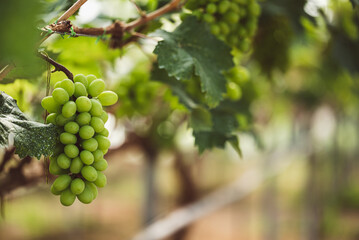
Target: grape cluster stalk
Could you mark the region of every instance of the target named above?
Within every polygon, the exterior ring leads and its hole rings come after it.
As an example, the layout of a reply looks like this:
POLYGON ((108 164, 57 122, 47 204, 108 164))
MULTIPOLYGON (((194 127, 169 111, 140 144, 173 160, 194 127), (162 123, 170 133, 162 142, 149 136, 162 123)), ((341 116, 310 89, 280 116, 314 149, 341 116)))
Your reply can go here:
POLYGON ((108 114, 104 111, 103 106, 109 106, 115 104, 119 98, 113 91, 105 91, 105 82, 93 75, 86 76, 80 73, 74 77, 74 82, 69 79, 65 79, 56 83, 53 90, 52 95, 44 98, 41 103, 42 107, 49 112, 45 122, 54 124, 58 126, 61 132, 59 136, 59 143, 54 153, 50 158, 49 172, 54 175, 58 175, 51 187, 51 192, 55 195, 60 195, 60 201, 63 206, 71 206, 77 198, 81 202, 87 204, 92 202, 97 196, 98 192, 97 187, 103 187, 107 184, 107 179, 103 171, 107 169, 108 165, 104 157, 110 147, 109 132, 104 126, 108 119, 108 114))

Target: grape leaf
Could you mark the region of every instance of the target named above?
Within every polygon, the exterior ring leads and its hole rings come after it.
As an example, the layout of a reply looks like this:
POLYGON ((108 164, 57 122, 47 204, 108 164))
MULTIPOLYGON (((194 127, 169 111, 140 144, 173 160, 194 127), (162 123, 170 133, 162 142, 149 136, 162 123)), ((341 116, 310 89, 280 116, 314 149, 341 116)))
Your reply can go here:
POLYGON ((159 42, 154 51, 158 56, 159 68, 164 69, 168 72, 169 76, 179 79, 190 79, 194 74, 200 77, 202 91, 206 93, 206 101, 209 106, 214 107, 223 99, 222 95, 226 90, 225 84, 226 80, 222 72, 231 68, 234 66, 230 52, 230 48, 211 34, 206 24, 198 21, 195 17, 187 17, 184 21, 175 31, 171 33, 161 30, 156 31, 152 35, 161 37, 165 40, 159 42))
POLYGON ((52 124, 43 124, 29 120, 21 111, 18 107, 15 100, 3 92, 0 92, 0 147, 8 147, 12 135, 14 138, 14 144, 17 154, 22 158, 26 156, 36 157, 36 158, 40 159, 41 155, 50 156, 55 148, 57 141, 57 127, 52 124))
POLYGON ((237 135, 233 134, 239 127, 238 121, 236 117, 236 113, 243 113, 249 110, 247 106, 236 103, 224 101, 214 109, 209 109, 197 102, 186 93, 184 83, 175 79, 174 77, 169 77, 163 69, 159 69, 157 65, 155 64, 151 74, 151 79, 157 80, 167 84, 171 89, 173 94, 177 96, 179 100, 186 108, 190 110, 190 126, 193 130, 193 135, 195 138, 195 144, 201 153, 207 149, 210 149, 215 147, 224 148, 226 142, 230 143, 240 156, 242 154, 239 145, 239 141, 237 135))

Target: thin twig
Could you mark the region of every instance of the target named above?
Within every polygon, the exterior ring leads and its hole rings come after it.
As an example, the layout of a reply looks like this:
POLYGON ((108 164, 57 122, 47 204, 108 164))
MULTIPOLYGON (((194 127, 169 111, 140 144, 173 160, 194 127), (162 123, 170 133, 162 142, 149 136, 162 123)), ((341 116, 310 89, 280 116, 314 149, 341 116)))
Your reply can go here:
POLYGON ((15 65, 13 64, 9 64, 5 66, 0 72, 0 81, 4 79, 15 67, 15 65))
POLYGON ((130 0, 131 4, 132 2, 133 4, 141 17, 144 17, 146 14, 146 12, 142 10, 134 0, 130 0))
POLYGON ((86 0, 79 0, 73 4, 63 15, 59 17, 57 21, 59 22, 62 21, 66 20, 71 16, 86 2, 88 1, 86 0))
POLYGON ((128 31, 141 25, 145 24, 150 21, 160 16, 177 8, 181 1, 182 0, 172 0, 172 1, 161 8, 144 16, 137 19, 127 24, 125 28, 125 31, 128 31))
MULTIPOLYGON (((58 18, 56 22, 66 21, 64 20, 66 20, 76 12, 87 0, 79 0, 73 4, 65 13, 58 18)), ((54 33, 51 33, 47 35, 42 39, 41 39, 38 45, 40 45, 54 33)))
POLYGON ((38 56, 42 58, 43 59, 48 62, 56 68, 51 72, 61 71, 66 74, 66 75, 69 79, 73 80, 73 75, 67 68, 60 64, 55 61, 49 57, 42 53, 38 53, 38 56))

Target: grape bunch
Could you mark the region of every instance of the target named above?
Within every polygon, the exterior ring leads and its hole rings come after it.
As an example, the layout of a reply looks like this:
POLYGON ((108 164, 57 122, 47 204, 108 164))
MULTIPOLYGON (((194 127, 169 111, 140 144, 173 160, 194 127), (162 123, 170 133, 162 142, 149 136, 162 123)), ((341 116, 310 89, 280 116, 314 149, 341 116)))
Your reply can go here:
POLYGON ((257 25, 257 20, 260 13, 260 8, 256 0, 189 0, 186 5, 187 8, 193 11, 193 15, 197 16, 200 19, 210 24, 211 32, 230 46, 238 49, 244 51, 248 50, 250 43, 250 38, 254 35, 257 25))
POLYGON ((118 97, 113 91, 105 91, 105 83, 102 79, 98 79, 93 75, 87 75, 79 74, 74 77, 74 81, 67 79, 60 81, 55 84, 52 96, 48 96, 42 99, 41 106, 50 113, 46 118, 46 122, 57 125, 61 131, 59 138, 59 144, 52 157, 50 157, 49 172, 54 175, 59 175, 53 183, 51 187, 51 192, 56 195, 60 195, 60 201, 64 206, 68 206, 72 205, 76 198, 81 202, 87 204, 93 201, 96 197, 98 192, 96 187, 105 187, 107 180, 103 172, 108 166, 104 156, 110 146, 110 142, 108 138, 109 133, 104 125, 108 119, 107 113, 103 110, 103 106, 110 106, 117 102, 118 97))

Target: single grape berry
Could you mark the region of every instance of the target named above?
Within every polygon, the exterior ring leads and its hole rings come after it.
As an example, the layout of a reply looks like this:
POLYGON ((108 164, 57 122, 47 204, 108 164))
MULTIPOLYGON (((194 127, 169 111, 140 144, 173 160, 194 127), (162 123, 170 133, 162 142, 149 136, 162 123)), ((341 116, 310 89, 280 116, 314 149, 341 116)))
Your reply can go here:
POLYGON ((70 185, 71 181, 71 177, 69 175, 63 174, 65 175, 61 175, 57 178, 55 180, 52 185, 55 191, 62 191, 64 190, 70 185))
POLYGON ((70 188, 72 193, 78 195, 82 193, 85 187, 85 185, 84 181, 80 178, 75 178, 77 179, 72 180, 70 188))
POLYGON ((76 195, 73 193, 72 193, 70 189, 67 189, 63 191, 60 196, 60 200, 61 204, 65 206, 69 206, 73 204, 76 198, 76 195))
POLYGON ((96 79, 90 83, 88 88, 88 92, 92 97, 96 97, 97 96, 104 91, 105 87, 105 82, 101 79, 96 79))
POLYGON ((95 132, 93 128, 94 127, 92 127, 88 125, 84 125, 86 126, 82 126, 79 131, 79 134, 82 139, 89 139, 93 137, 95 132))
POLYGON ((52 94, 52 98, 53 97, 55 101, 61 105, 64 104, 69 101, 69 94, 62 88, 58 88, 54 89, 54 90, 52 94))
POLYGON ((75 83, 78 82, 82 83, 85 87, 86 89, 88 86, 88 82, 86 76, 82 74, 78 74, 74 76, 74 81, 75 83))
POLYGON ((92 106, 91 100, 87 97, 83 96, 81 96, 76 99, 76 103, 77 111, 80 112, 86 112, 90 111, 90 110, 92 106))
POLYGON ((96 180, 98 176, 97 172, 95 168, 91 166, 84 166, 81 171, 82 176, 87 180, 91 182, 95 181, 96 180))
POLYGON ((117 94, 111 91, 103 91, 98 97, 98 99, 103 106, 109 106, 115 104, 117 102, 118 98, 117 94))

